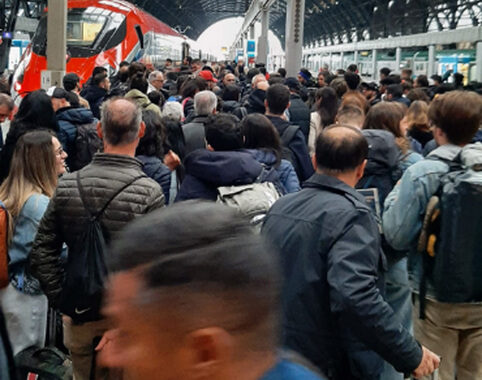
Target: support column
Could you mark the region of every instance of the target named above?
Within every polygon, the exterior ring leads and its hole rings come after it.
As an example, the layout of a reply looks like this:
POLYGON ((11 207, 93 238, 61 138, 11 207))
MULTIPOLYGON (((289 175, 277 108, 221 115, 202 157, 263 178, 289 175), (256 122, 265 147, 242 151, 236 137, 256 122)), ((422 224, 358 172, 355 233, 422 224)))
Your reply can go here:
POLYGON ((354 53, 354 64, 358 66, 359 60, 359 55, 357 50, 355 50, 354 53))
POLYGON ((287 75, 296 77, 297 74, 301 66, 302 50, 304 31, 304 22, 305 0, 288 0, 286 6, 286 42, 285 47, 286 65, 287 75))
POLYGON ((66 35, 67 23, 67 0, 48 0, 47 29, 47 72, 42 72, 42 88, 53 86, 62 86, 62 79, 65 74, 66 66, 66 51, 67 39, 66 35))
POLYGON ((269 19, 269 9, 264 9, 261 13, 261 35, 258 40, 257 56, 256 61, 258 63, 264 63, 267 67, 268 45, 268 41, 269 19))
POLYGON ((433 45, 429 45, 428 50, 428 62, 427 75, 429 79, 434 73, 435 65, 435 46, 433 45))
POLYGON ((398 72, 400 71, 401 61, 401 56, 402 50, 399 46, 398 48, 397 46, 395 54, 395 58, 396 72, 398 72))
POLYGON ((332 72, 336 71, 333 69, 333 55, 330 51, 329 56, 329 61, 328 66, 329 64, 329 70, 333 71, 332 72))
POLYGON ((476 76, 475 80, 479 82, 482 82, 482 41, 478 41, 476 45, 476 76))
POLYGON ((376 81, 378 78, 377 61, 377 50, 375 49, 373 49, 372 54, 372 67, 373 73, 372 80, 376 81))
POLYGON ((250 24, 249 31, 249 38, 252 40, 256 39, 255 38, 255 25, 254 22, 251 26, 250 24))
POLYGON ((344 52, 341 52, 340 55, 340 68, 343 69, 345 68, 344 63, 344 52))

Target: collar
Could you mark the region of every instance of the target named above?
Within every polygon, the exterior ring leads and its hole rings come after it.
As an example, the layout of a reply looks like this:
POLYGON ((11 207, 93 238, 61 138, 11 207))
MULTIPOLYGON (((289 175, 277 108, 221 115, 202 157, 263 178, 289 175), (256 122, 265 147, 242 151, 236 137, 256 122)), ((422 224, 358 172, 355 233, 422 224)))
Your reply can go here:
POLYGON ((363 196, 356 191, 356 190, 337 178, 323 174, 315 173, 308 180, 303 183, 303 188, 316 188, 325 189, 331 192, 338 193, 342 195, 348 194, 365 204, 365 200, 363 196))
POLYGON ((107 166, 111 166, 127 168, 137 168, 142 170, 143 163, 136 158, 126 155, 113 154, 103 153, 96 153, 93 158, 92 163, 98 165, 107 166))
POLYGON ((451 144, 447 144, 440 146, 431 152, 429 153, 428 157, 431 158, 440 158, 445 160, 449 160, 451 161, 461 152, 462 148, 458 146, 451 144))

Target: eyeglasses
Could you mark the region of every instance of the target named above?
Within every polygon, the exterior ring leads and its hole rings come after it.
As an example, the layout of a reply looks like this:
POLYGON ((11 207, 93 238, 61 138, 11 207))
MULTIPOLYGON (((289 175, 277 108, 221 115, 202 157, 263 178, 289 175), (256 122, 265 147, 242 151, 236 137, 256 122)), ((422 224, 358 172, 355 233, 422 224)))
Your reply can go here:
POLYGON ((63 148, 61 147, 59 147, 55 152, 56 155, 58 156, 62 156, 62 155, 64 152, 63 148))

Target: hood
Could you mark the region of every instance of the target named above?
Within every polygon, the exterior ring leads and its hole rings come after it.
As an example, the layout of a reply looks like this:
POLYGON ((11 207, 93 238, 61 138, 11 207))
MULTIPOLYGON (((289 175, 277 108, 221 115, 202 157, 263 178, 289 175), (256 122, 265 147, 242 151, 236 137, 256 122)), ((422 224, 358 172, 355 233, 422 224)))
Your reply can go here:
POLYGON ((137 104, 143 108, 147 107, 151 103, 147 95, 136 89, 133 89, 128 92, 124 97, 129 98, 136 102, 137 104))
POLYGON ((224 101, 223 104, 223 111, 226 112, 231 112, 235 110, 236 108, 240 107, 240 103, 236 101, 230 100, 228 101, 224 101))
POLYGON ((368 130, 361 130, 369 145, 369 148, 367 164, 365 170, 365 175, 374 174, 380 174, 384 172, 389 172, 398 166, 401 153, 397 145, 396 144, 394 135, 388 131, 380 130, 374 130, 366 129, 368 130))
POLYGON ((95 118, 90 110, 82 107, 76 108, 69 107, 65 108, 59 110, 56 115, 58 121, 65 121, 69 122, 73 124, 89 124, 94 122, 95 118))
POLYGON ((274 153, 270 151, 266 150, 256 149, 247 149, 243 151, 246 152, 250 154, 254 159, 262 164, 269 166, 272 166, 276 164, 276 157, 274 153))
POLYGON ((240 151, 218 152, 212 152, 208 150, 200 149, 192 152, 185 159, 185 163, 186 173, 191 175, 204 182, 210 183, 216 186, 221 186, 240 185, 253 183, 262 171, 262 165, 247 152, 240 151))

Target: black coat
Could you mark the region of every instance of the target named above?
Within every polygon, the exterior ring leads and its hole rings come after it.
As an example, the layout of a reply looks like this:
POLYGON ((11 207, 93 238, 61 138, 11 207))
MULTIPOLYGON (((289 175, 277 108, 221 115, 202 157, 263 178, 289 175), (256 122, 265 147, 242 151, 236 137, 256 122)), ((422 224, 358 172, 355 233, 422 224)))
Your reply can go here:
POLYGON ((377 379, 383 368, 383 358, 391 363, 398 371, 409 373, 419 366, 422 356, 421 347, 399 323, 391 308, 383 299, 383 278, 381 273, 385 265, 385 258, 382 252, 377 224, 363 198, 352 188, 335 178, 315 173, 304 185, 304 189, 297 193, 287 195, 276 202, 268 213, 262 231, 280 252, 284 281, 282 296, 283 318, 282 326, 284 346, 300 353, 336 380, 367 379, 377 379))
POLYGON ((224 151, 214 152, 204 149, 198 149, 189 154, 184 161, 186 173, 185 177, 181 185, 176 201, 192 199, 202 199, 216 201, 218 194, 217 188, 221 186, 244 185, 253 183, 260 174, 262 170, 262 166, 249 152, 235 151, 224 151))
MULTIPOLYGON (((312 163, 309 155, 306 140, 300 128, 296 133, 287 147, 291 150, 294 160, 292 163, 295 170, 301 183, 312 175, 314 171, 312 163)), ((273 124, 277 130, 280 136, 282 136, 284 131, 291 124, 280 117, 271 116, 267 116, 268 118, 273 124)))
POLYGON ((305 138, 306 142, 308 141, 309 132, 310 126, 310 119, 311 115, 310 110, 306 104, 299 95, 295 94, 291 94, 290 99, 291 104, 289 109, 290 119, 291 124, 298 125, 300 128, 305 138))
POLYGON ((100 107, 102 103, 107 95, 107 90, 97 86, 89 85, 82 91, 81 96, 89 102, 90 109, 95 117, 100 120, 100 107))

